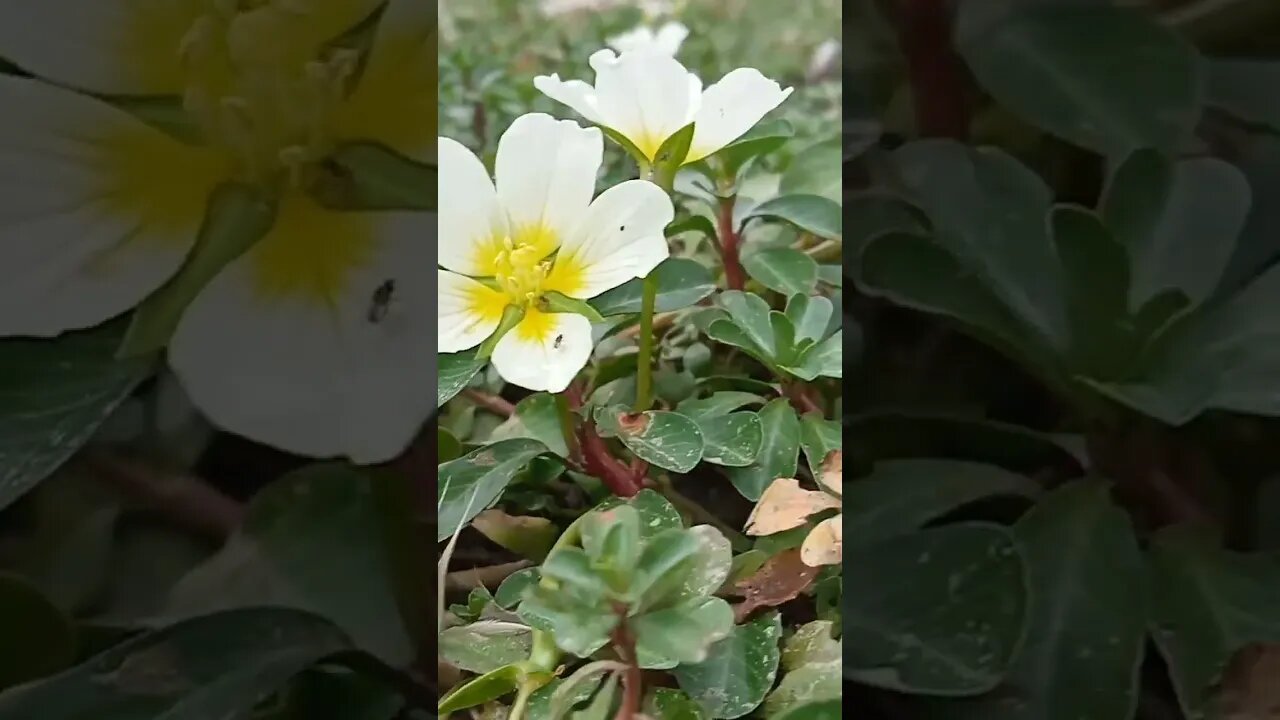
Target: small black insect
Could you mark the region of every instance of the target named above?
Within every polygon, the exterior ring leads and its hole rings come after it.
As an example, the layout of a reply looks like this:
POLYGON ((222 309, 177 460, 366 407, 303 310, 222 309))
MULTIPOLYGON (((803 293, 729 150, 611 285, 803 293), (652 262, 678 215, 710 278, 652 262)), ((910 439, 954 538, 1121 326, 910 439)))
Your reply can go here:
POLYGON ((375 289, 372 295, 372 300, 367 315, 368 322, 375 324, 380 323, 387 315, 391 303, 394 298, 395 284, 394 279, 387 279, 375 289))
POLYGON ((553 344, 553 349, 560 349, 561 345, 564 338, 563 334, 558 334, 555 338, 553 344))

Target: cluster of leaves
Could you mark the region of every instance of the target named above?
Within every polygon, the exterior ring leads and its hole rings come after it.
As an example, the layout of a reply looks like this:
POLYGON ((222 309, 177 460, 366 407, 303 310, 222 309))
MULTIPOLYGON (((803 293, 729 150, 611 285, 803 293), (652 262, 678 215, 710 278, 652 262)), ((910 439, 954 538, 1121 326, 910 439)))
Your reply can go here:
POLYGON ((859 592, 844 595, 846 693, 866 704, 869 717, 1173 719, 1272 716, 1277 632, 1275 537, 1274 487, 1280 358, 1274 311, 1280 310, 1280 249, 1272 224, 1277 119, 1270 88, 1280 69, 1272 59, 1227 59, 1276 27, 1280 14, 1235 3, 1204 14, 1176 1, 1160 10, 1103 2, 956 3, 953 13, 924 2, 864 6, 863 62, 847 74, 886 132, 847 161, 847 206, 854 231, 847 266, 864 343, 849 365, 857 388, 871 388, 846 422, 854 473, 844 511, 846 581, 859 592))

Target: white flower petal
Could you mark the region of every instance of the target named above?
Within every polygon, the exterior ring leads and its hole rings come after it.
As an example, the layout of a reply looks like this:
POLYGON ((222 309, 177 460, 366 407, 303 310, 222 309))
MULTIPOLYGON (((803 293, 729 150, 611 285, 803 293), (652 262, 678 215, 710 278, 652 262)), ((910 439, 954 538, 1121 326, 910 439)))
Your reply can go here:
POLYGON ((434 4, 416 0, 390 0, 380 20, 363 72, 353 93, 344 106, 339 121, 342 135, 348 138, 373 139, 420 162, 430 162, 435 159, 430 138, 437 134, 438 118, 436 93, 437 81, 437 36, 434 4))
POLYGON ((695 117, 695 132, 686 162, 693 162, 713 153, 743 135, 755 125, 770 111, 782 103, 792 92, 793 88, 782 89, 778 83, 767 78, 754 68, 740 68, 730 72, 718 82, 706 88, 701 97, 701 105, 695 117))
POLYGON ((435 218, 429 213, 334 213, 319 208, 305 197, 285 196, 274 230, 259 244, 224 269, 188 308, 170 345, 169 361, 195 405, 217 426, 289 452, 316 457, 345 456, 360 464, 387 461, 405 449, 434 408, 435 339, 433 330, 437 299, 428 259, 434 238, 435 218))
POLYGON ((678 52, 683 42, 687 38, 689 31, 687 27, 677 21, 670 21, 662 26, 655 35, 654 42, 658 50, 674 57, 678 52))
POLYGON ((89 327, 132 308, 176 272, 196 240, 210 191, 227 175, 218 158, 202 149, 181 144, 130 115, 89 97, 34 80, 0 75, 0 171, 0 335, 53 336, 67 330, 89 327))
POLYGON ((533 391, 562 392, 587 363, 592 349, 591 324, 585 317, 574 314, 548 314, 531 309, 523 321, 499 340, 494 350, 491 360, 499 375, 508 382, 533 391))
POLYGON ((440 176, 447 179, 438 188, 439 230, 438 264, 450 270, 471 276, 489 276, 493 274, 493 260, 507 231, 503 214, 499 207, 495 188, 480 160, 469 150, 453 139, 438 138, 438 159, 440 176))
POLYGON ((438 351, 442 353, 459 352, 476 346, 490 336, 498 326, 507 302, 506 296, 470 278, 446 271, 438 271, 439 300, 438 317, 438 351))
POLYGON ((0 56, 37 76, 94 93, 126 95, 178 94, 183 86, 183 69, 179 60, 180 43, 198 18, 210 9, 206 0, 0 0, 0 56))
POLYGON ((600 125, 606 125, 599 113, 598 102, 594 88, 582 80, 562 81, 556 73, 549 76, 535 76, 534 87, 552 99, 568 106, 588 121, 600 125))
POLYGON ((578 298, 590 298, 635 278, 643 277, 670 255, 663 229, 674 219, 674 208, 668 195, 653 183, 642 180, 631 180, 609 188, 592 203, 576 229, 562 246, 544 287, 578 298))
POLYGON ((545 249, 548 253, 556 247, 589 205, 603 156, 603 138, 598 128, 584 128, 569 120, 557 120, 546 114, 534 113, 517 118, 499 140, 495 164, 496 187, 500 204, 506 212, 512 235, 519 242, 535 237, 549 245, 545 249))
POLYGON ((590 62, 597 74, 595 88, 599 110, 603 124, 627 137, 651 161, 664 141, 691 122, 697 109, 689 89, 693 83, 692 76, 675 58, 651 52, 629 52, 615 57, 610 50, 602 50, 592 55, 590 62))

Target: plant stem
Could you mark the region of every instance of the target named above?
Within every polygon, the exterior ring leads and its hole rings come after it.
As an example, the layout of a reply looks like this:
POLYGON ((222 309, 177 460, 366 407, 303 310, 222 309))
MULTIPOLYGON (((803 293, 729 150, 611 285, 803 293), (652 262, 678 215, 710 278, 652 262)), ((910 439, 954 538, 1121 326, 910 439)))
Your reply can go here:
POLYGON ((522 720, 532 694, 536 691, 537 687, 536 683, 525 681, 520 684, 515 701, 510 710, 507 716, 507 720, 522 720))
POLYGON ((566 445, 566 449, 570 458, 579 458, 576 439, 575 426, 568 399, 564 393, 559 393, 554 396, 561 433, 566 445))
POLYGON ((637 412, 643 412, 651 407, 654 337, 653 324, 657 287, 656 280, 651 273, 643 282, 642 301, 638 335, 639 351, 637 366, 636 400, 633 410, 637 412))
POLYGON ((923 137, 946 137, 963 140, 969 136, 970 112, 965 94, 964 66, 954 49, 951 38, 950 3, 945 0, 900 0, 898 30, 899 44, 907 63, 918 134, 923 137))
POLYGON ((463 389, 463 395, 479 406, 505 418, 509 417, 515 413, 515 405, 498 395, 474 389, 463 389))
POLYGON ((635 639, 627 627, 624 608, 620 613, 622 617, 613 634, 613 641, 620 658, 628 666, 622 674, 623 682, 623 699, 614 720, 633 720, 640 711, 641 707, 643 676, 636 657, 635 639))
POLYGON ((734 229, 733 214, 736 197, 721 197, 718 217, 718 228, 720 239, 721 256, 725 272, 726 288, 733 290, 742 290, 745 285, 745 274, 740 261, 740 238, 734 229))

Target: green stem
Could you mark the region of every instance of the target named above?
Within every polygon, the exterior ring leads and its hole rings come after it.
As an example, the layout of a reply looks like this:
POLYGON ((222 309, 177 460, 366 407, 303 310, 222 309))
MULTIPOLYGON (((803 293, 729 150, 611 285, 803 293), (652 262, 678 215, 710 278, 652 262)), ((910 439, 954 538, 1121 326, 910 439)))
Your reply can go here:
POLYGON ((516 698, 507 716, 507 720, 522 720, 528 705, 529 700, 532 694, 536 691, 538 687, 536 683, 525 681, 520 684, 516 698))
POLYGON ((636 403, 635 401, 634 412, 643 412, 652 405, 652 383, 654 342, 653 331, 653 319, 655 308, 657 287, 656 280, 651 273, 643 282, 642 301, 638 335, 639 349, 637 364, 636 403))

